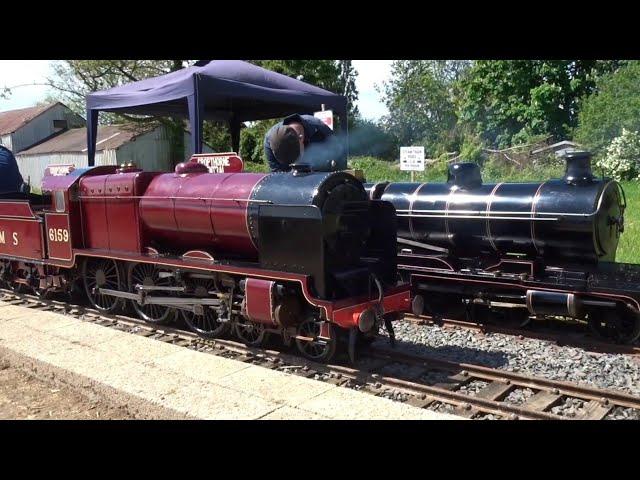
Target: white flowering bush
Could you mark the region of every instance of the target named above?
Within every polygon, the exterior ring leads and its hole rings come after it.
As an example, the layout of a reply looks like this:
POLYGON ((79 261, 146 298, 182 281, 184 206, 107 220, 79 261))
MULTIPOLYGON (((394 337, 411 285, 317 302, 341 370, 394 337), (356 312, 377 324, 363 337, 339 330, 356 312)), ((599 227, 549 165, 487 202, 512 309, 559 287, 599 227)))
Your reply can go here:
POLYGON ((597 166, 603 169, 607 175, 612 177, 617 180, 621 180, 640 179, 640 134, 636 131, 631 131, 623 128, 622 134, 614 139, 608 147, 605 156, 597 162, 597 166))

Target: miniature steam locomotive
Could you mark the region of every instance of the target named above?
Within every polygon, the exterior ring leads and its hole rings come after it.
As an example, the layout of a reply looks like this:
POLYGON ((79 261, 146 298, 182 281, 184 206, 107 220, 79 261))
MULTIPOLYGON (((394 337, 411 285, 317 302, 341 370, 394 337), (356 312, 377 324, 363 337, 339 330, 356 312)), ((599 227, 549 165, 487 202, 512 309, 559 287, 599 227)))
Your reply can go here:
POLYGON ((398 217, 399 270, 412 287, 412 310, 414 314, 470 320, 479 322, 502 317, 502 321, 523 326, 535 317, 559 316, 587 321, 596 333, 620 342, 633 342, 640 334, 640 269, 636 265, 613 263, 620 235, 624 229, 625 196, 621 185, 609 179, 597 179, 591 172, 589 152, 572 151, 566 155, 566 172, 564 178, 540 183, 509 183, 483 184, 477 163, 450 164, 447 183, 381 183, 366 185, 371 199, 381 199, 394 205, 398 217))
POLYGON ((42 196, 15 195, 0 202, 0 278, 15 289, 28 289, 40 295, 68 291, 79 282, 91 303, 102 312, 115 312, 128 304, 147 322, 165 323, 180 315, 197 334, 213 338, 231 330, 248 345, 262 344, 270 334, 279 334, 285 343, 295 342, 303 356, 324 362, 333 356, 340 332, 348 332, 351 355, 360 336, 372 333, 410 307, 409 286, 397 282, 395 212, 388 202, 369 199, 361 182, 347 172, 314 172, 300 166, 290 173, 265 174, 245 173, 209 173, 207 167, 195 160, 179 164, 173 173, 145 172, 133 167, 102 166, 78 169, 68 166, 49 166, 43 181, 42 196))

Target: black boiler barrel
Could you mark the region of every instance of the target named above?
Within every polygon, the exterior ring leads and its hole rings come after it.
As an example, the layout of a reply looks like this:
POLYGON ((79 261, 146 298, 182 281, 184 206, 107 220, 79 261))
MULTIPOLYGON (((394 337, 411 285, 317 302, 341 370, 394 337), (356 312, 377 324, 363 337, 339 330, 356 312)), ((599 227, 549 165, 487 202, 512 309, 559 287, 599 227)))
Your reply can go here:
POLYGON ((578 158, 581 163, 574 168, 568 168, 564 179, 538 183, 511 183, 481 184, 478 166, 474 164, 450 165, 449 180, 446 184, 430 183, 390 183, 384 189, 368 189, 374 196, 393 203, 398 217, 398 237, 446 248, 458 255, 501 254, 513 253, 536 257, 592 261, 603 260, 614 261, 623 221, 624 193, 616 181, 594 179, 582 158, 578 158))

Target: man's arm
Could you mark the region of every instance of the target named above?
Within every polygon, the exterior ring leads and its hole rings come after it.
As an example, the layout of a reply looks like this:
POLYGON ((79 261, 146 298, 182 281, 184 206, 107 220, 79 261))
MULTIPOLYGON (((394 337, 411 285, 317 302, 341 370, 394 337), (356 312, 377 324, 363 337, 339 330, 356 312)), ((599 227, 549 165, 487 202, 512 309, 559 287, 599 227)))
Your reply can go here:
POLYGON ((277 125, 276 123, 265 135, 264 142, 264 146, 265 156, 269 165, 270 171, 275 172, 287 171, 277 160, 270 145, 270 138, 272 133, 275 129, 277 125))

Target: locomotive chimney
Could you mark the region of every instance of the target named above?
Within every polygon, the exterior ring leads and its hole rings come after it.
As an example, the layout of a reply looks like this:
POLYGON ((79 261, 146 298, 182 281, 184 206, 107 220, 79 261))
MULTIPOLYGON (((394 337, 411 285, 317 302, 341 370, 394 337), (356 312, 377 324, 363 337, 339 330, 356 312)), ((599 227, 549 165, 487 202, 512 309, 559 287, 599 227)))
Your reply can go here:
POLYGON ((479 187, 482 185, 482 181, 479 164, 471 162, 467 162, 463 163, 453 163, 448 168, 448 174, 447 183, 462 189, 471 189, 479 187))
POLYGON ((566 163, 565 175, 562 179, 569 184, 578 184, 591 183, 594 178, 591 168, 591 151, 571 150, 563 153, 566 163))

